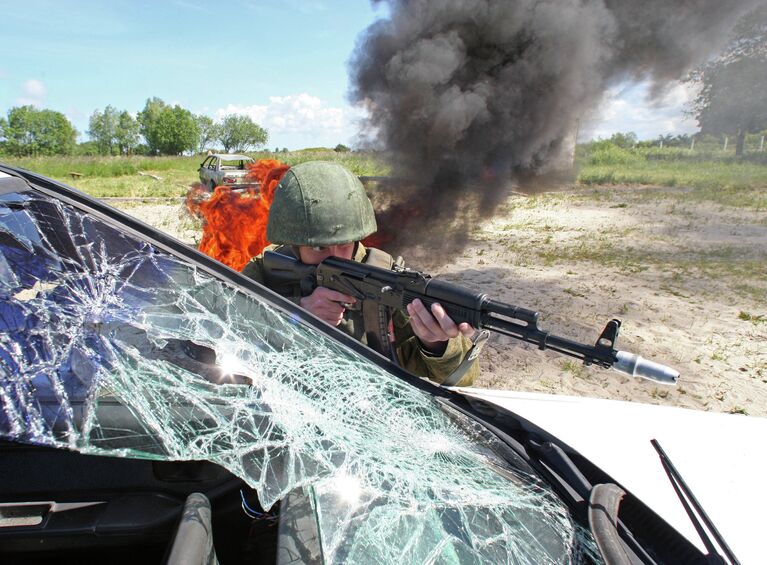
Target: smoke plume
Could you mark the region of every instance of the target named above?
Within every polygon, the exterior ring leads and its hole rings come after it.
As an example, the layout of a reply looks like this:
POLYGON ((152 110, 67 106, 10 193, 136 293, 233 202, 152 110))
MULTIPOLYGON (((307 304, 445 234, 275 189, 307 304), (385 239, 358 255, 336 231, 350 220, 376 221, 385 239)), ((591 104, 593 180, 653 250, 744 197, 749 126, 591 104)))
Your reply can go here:
MULTIPOLYGON (((660 94, 668 83, 681 78, 718 50, 739 18, 760 2, 755 0, 382 0, 389 6, 390 16, 373 24, 361 36, 350 63, 352 83, 350 99, 370 111, 366 129, 391 158, 394 176, 404 180, 374 195, 384 209, 380 224, 404 218, 417 218, 398 231, 411 241, 422 239, 428 231, 447 241, 447 232, 462 235, 479 216, 491 213, 512 180, 548 170, 572 145, 578 121, 596 108, 608 87, 628 79, 651 79, 654 94, 660 94)), ((408 242, 400 237, 392 246, 408 242)))

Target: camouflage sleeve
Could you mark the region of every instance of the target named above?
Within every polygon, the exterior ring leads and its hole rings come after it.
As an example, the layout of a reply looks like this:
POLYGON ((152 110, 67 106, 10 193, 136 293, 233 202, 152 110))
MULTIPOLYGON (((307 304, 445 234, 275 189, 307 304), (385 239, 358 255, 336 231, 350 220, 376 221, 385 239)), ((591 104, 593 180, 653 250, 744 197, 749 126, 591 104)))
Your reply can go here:
MULTIPOLYGON (((418 339, 414 334, 410 325, 409 317, 403 312, 399 310, 394 313, 393 319, 398 357, 403 368, 416 375, 428 378, 438 383, 445 381, 449 375, 455 371, 468 353, 472 345, 470 340, 462 336, 450 339, 444 353, 440 356, 434 355, 423 349, 418 339)), ((479 373, 479 362, 475 360, 461 380, 457 384, 457 386, 471 386, 479 373)))
POLYGON ((264 284, 265 278, 262 260, 262 254, 251 259, 242 270, 241 273, 259 283, 264 284))
MULTIPOLYGON (((397 352, 400 363, 405 369, 416 375, 427 378, 438 383, 443 382, 461 363, 471 347, 471 341, 461 336, 450 339, 445 352, 440 356, 436 356, 424 350, 411 328, 409 318, 403 311, 397 310, 393 316, 393 321, 397 352)), ((262 260, 260 255, 250 260, 247 265, 243 268, 242 273, 263 285, 265 278, 262 260)), ((475 360, 457 386, 470 386, 479 374, 479 362, 475 360)))
MULTIPOLYGON (((266 283, 266 272, 263 263, 263 252, 250 260, 241 271, 242 274, 261 284, 283 296, 294 303, 299 304, 300 296, 292 294, 284 289, 273 288, 266 283)), ((265 251, 272 250, 277 246, 268 246, 265 251)), ((296 284, 295 292, 299 293, 299 288, 296 284)))

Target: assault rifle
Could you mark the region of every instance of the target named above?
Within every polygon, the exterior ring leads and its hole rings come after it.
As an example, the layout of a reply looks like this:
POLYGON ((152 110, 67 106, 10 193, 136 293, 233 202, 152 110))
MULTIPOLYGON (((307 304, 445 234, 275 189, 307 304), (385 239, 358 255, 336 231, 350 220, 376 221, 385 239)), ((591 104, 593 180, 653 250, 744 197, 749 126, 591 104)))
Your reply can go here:
MULTIPOLYGON (((266 251, 263 258, 267 285, 275 290, 299 283, 305 295, 321 286, 353 296, 360 302, 371 301, 390 308, 403 309, 417 298, 428 308, 437 301, 456 323, 467 322, 478 330, 488 330, 534 344, 541 350, 549 349, 582 360, 585 365, 593 364, 605 368, 611 368, 633 377, 640 377, 664 384, 675 385, 679 375, 676 370, 625 351, 614 349, 622 321, 615 319, 608 322, 594 346, 587 345, 540 330, 538 323, 539 314, 528 309, 490 299, 485 293, 475 292, 455 284, 435 279, 424 273, 396 266, 391 270, 330 256, 318 265, 307 265, 294 258, 276 252, 266 251)), ((487 331, 477 333, 486 339, 487 331)))

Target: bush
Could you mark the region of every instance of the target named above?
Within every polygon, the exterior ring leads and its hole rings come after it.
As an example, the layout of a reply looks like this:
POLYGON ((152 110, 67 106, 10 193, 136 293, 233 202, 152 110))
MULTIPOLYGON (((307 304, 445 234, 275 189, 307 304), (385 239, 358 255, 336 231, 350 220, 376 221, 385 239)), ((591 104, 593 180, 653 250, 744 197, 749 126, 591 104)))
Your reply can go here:
POLYGON ((92 141, 80 143, 76 146, 74 153, 75 156, 96 156, 100 154, 99 148, 96 142, 92 141))
POLYGON ((299 150, 293 151, 293 153, 316 153, 333 152, 334 150, 330 148, 326 147, 312 147, 308 148, 304 148, 299 150))
POLYGON ((646 160, 688 160, 692 152, 688 148, 674 147, 660 147, 656 145, 654 146, 643 147, 637 149, 637 154, 641 156, 646 160))
POLYGON ((639 163, 645 159, 634 150, 619 147, 608 140, 606 141, 600 141, 591 143, 586 149, 584 155, 586 163, 590 165, 627 165, 639 163))
POLYGON ((609 140, 612 144, 625 149, 631 148, 635 146, 638 140, 637 135, 633 132, 629 132, 627 133, 616 133, 611 136, 609 140))

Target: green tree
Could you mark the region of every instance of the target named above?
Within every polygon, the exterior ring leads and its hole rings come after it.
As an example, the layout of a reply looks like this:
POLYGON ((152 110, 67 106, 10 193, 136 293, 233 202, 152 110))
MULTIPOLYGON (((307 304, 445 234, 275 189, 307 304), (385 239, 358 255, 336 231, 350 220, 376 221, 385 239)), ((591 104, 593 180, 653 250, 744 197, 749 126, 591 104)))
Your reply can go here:
POLYGON ((113 154, 115 148, 119 115, 117 109, 109 105, 103 111, 95 110, 89 120, 89 128, 87 132, 90 138, 95 142, 100 154, 105 155, 109 155, 113 154))
POLYGON ((334 151, 337 152, 349 152, 350 148, 348 146, 341 144, 339 144, 335 146, 334 151))
POLYGON ((140 126, 137 120, 126 110, 120 113, 116 130, 115 141, 119 150, 120 154, 129 155, 134 152, 139 143, 140 137, 140 126))
POLYGON ((202 153, 205 152, 210 143, 218 139, 220 135, 219 132, 219 127, 210 117, 200 114, 202 115, 196 115, 195 118, 199 131, 199 138, 198 153, 202 153))
POLYGON ((736 141, 736 156, 742 156, 746 134, 759 132, 767 127, 767 31, 767 5, 755 10, 745 17, 735 28, 728 44, 718 58, 695 71, 690 79, 699 84, 700 91, 691 106, 702 133, 735 135, 736 141))
POLYGON ((617 146, 625 149, 634 147, 638 140, 637 134, 633 132, 621 133, 619 132, 612 135, 609 140, 612 143, 617 146))
POLYGON ((161 137, 158 125, 162 113, 168 108, 167 104, 156 96, 146 100, 144 109, 138 113, 137 119, 140 125, 140 132, 146 141, 150 154, 155 154, 159 153, 159 146, 161 137))
POLYGON ((0 117, 0 154, 5 153, 6 140, 6 136, 5 131, 8 126, 6 118, 0 117))
POLYGON ((242 115, 228 115, 221 124, 218 138, 221 142, 227 152, 232 151, 238 152, 264 145, 268 139, 268 132, 263 128, 252 121, 250 117, 242 115))
POLYGON ((3 135, 5 139, 5 149, 9 154, 17 156, 54 155, 63 155, 72 153, 76 145, 77 130, 62 113, 50 110, 39 110, 32 106, 24 106, 11 108, 8 112, 8 116, 3 125, 3 135))
POLYGON ((177 155, 197 148, 199 136, 199 131, 196 120, 191 112, 177 105, 172 107, 156 97, 147 100, 143 110, 139 112, 138 119, 140 126, 140 131, 147 143, 150 154, 177 155))
POLYGON ((95 141, 90 140, 85 142, 79 143, 76 147, 74 154, 78 156, 96 156, 102 154, 98 146, 95 141))

